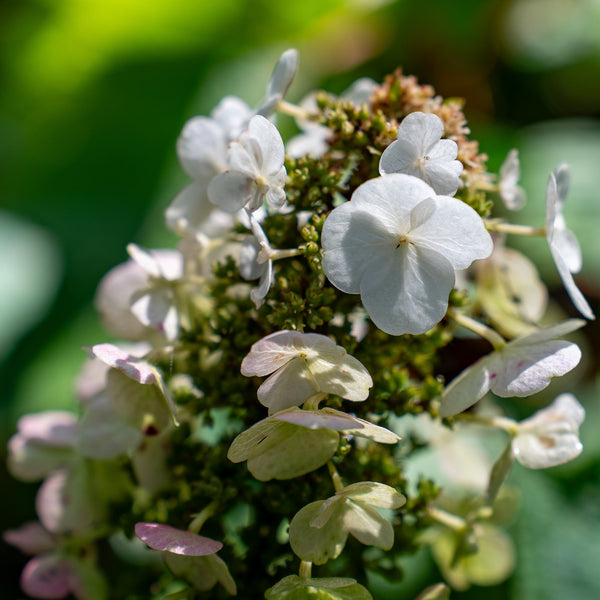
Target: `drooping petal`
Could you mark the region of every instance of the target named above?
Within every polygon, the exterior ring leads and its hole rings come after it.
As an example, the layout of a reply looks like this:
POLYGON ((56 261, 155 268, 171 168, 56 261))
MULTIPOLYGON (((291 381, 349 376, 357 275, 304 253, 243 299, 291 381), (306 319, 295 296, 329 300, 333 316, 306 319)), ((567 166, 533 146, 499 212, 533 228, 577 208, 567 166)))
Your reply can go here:
POLYGON ((138 537, 153 549, 186 556, 204 556, 216 553, 224 546, 221 542, 187 531, 175 528, 165 524, 155 523, 140 522, 135 524, 135 532, 138 537))
POLYGON ((442 402, 439 411, 440 417, 448 417, 456 415, 467 409, 474 404, 488 392, 490 387, 490 380, 489 361, 488 357, 484 357, 463 371, 460 375, 453 379, 445 389, 442 395, 442 402))

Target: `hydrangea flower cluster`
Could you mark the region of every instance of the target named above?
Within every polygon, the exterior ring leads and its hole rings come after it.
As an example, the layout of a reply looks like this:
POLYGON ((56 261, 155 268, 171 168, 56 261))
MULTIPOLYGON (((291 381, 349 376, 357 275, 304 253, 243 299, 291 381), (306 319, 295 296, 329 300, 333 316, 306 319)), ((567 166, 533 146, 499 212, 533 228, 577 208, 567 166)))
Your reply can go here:
POLYGON ((515 460, 528 469, 549 468, 573 459, 582 451, 578 430, 586 413, 573 394, 564 394, 520 423, 500 414, 504 399, 531 396, 576 367, 582 355, 578 344, 566 337, 586 324, 580 319, 543 322, 549 296, 531 261, 505 245, 508 233, 545 237, 569 296, 586 319, 595 317, 572 276, 581 269, 581 252, 561 213, 568 184, 568 168, 561 164, 548 180, 546 224, 539 227, 516 226, 491 216, 491 205, 499 200, 515 211, 523 204, 517 151, 510 151, 498 177, 485 170, 485 158, 469 135, 460 102, 444 100, 398 70, 381 84, 361 79, 339 97, 316 91, 298 106, 285 99, 299 64, 296 50, 283 52, 266 87, 265 98, 254 110, 238 97, 225 97, 208 117, 196 116, 186 122, 177 143, 177 157, 191 181, 165 210, 165 224, 181 238, 176 249, 146 249, 130 243, 127 261, 111 270, 99 285, 95 304, 108 331, 122 341, 92 345, 77 384, 77 411, 23 415, 9 444, 9 469, 18 480, 42 481, 35 504, 39 520, 3 534, 6 541, 32 557, 20 578, 23 591, 31 597, 103 600, 133 597, 174 598, 311 598, 359 600, 373 599, 365 569, 392 579, 401 577, 392 566, 400 555, 428 545, 445 581, 427 587, 418 598, 448 599, 450 588, 497 584, 509 576, 515 561, 512 540, 492 517, 515 460), (400 439, 410 414, 420 414, 434 433, 427 442, 447 481, 410 483, 407 467, 394 458, 413 454, 411 440, 400 439), (461 433, 475 425, 503 430, 509 437, 505 451, 493 465, 482 448, 459 452, 461 433), (457 374, 440 357, 467 328, 493 347, 457 374), (303 133, 285 143, 273 119, 278 112, 294 117, 303 133), (472 469, 488 486, 471 486, 457 460, 473 453, 472 469), (500 399, 493 417, 479 410, 478 402, 489 393, 500 399), (452 498, 457 489, 470 495, 467 512, 452 498))

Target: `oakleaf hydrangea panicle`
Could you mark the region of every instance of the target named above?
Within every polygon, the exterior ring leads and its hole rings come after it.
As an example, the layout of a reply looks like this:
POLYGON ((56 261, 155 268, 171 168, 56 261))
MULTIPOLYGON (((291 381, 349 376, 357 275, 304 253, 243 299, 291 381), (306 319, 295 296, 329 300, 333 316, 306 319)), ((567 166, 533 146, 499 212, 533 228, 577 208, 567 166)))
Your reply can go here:
POLYGON ((342 292, 360 294, 364 306, 371 319, 381 330, 392 335, 425 333, 441 320, 447 310, 448 296, 455 282, 455 270, 467 268, 474 260, 489 256, 493 247, 492 240, 477 212, 458 199, 437 195, 429 185, 419 178, 403 174, 391 174, 368 181, 357 188, 351 200, 334 209, 327 218, 322 231, 323 269, 330 282, 342 292))
POLYGON ((458 152, 458 146, 453 140, 441 139, 444 131, 443 121, 436 115, 431 113, 413 112, 406 116, 400 124, 396 140, 385 149, 381 157, 379 168, 380 174, 402 173, 418 177, 430 185, 437 194, 451 196, 455 194, 460 184, 460 178, 463 168, 462 163, 456 159, 458 152))
POLYGON ((581 356, 581 350, 575 343, 554 339, 580 329, 586 322, 582 320, 572 319, 515 339, 507 343, 503 347, 480 359, 464 371, 445 388, 439 413, 444 417, 454 416, 473 405, 489 391, 501 397, 525 397, 538 392, 547 387, 553 377, 561 376, 572 370, 579 363, 581 356))
POLYGON ((569 393, 564 393, 556 397, 552 404, 538 411, 533 415, 519 423, 517 433, 512 442, 512 448, 515 458, 526 467, 537 469, 552 467, 570 461, 579 455, 583 448, 579 436, 578 430, 585 417, 585 410, 575 397, 569 393))
POLYGON ((285 155, 284 144, 276 127, 262 116, 258 115, 251 119, 247 129, 240 136, 237 141, 230 144, 227 154, 228 169, 212 179, 208 188, 208 195, 211 202, 228 212, 235 212, 244 207, 251 211, 258 210, 266 199, 268 205, 275 209, 281 208, 285 201, 284 187, 286 179, 286 171, 284 165, 285 155))
POLYGON ((371 377, 364 366, 331 339, 324 335, 284 330, 269 335, 254 344, 249 353, 242 361, 241 373, 246 376, 269 376, 258 389, 258 399, 265 406, 269 407, 269 414, 294 406, 298 406, 311 396, 319 392, 338 395, 351 401, 361 401, 366 399, 373 384, 371 377))
POLYGON ((580 271, 582 265, 581 250, 575 235, 567 227, 562 213, 568 189, 570 173, 567 164, 561 164, 549 177, 546 194, 546 238, 555 264, 564 286, 575 306, 582 315, 591 320, 595 319, 594 314, 585 298, 575 283, 572 274, 580 271))

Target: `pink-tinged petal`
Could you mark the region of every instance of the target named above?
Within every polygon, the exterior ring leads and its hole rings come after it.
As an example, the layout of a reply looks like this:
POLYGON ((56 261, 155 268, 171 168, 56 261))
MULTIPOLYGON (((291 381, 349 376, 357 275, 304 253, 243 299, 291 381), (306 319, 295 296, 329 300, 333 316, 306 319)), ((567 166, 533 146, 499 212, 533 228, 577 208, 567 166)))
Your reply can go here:
POLYGON ((227 140, 223 129, 215 120, 202 116, 192 118, 186 122, 177 141, 177 153, 181 166, 186 173, 196 180, 210 178, 225 168, 225 160, 227 140))
POLYGON ((361 430, 365 426, 354 417, 340 412, 309 411, 297 409, 295 410, 286 411, 273 415, 273 419, 286 422, 313 430, 320 429, 327 429, 333 431, 361 430))
POLYGON ((156 550, 169 552, 175 554, 187 556, 204 556, 216 553, 223 547, 223 543, 196 534, 189 531, 177 529, 168 525, 156 523, 148 523, 140 522, 135 525, 135 532, 137 536, 149 546, 156 550))
POLYGON ((250 352, 243 360, 241 366, 241 373, 245 376, 265 376, 275 371, 280 368, 295 357, 300 355, 305 344, 302 343, 302 333, 288 330, 283 330, 269 335, 256 342, 251 348, 250 352))
POLYGON ((34 598, 49 600, 64 598, 70 594, 71 590, 71 580, 73 576, 73 571, 70 562, 55 554, 44 554, 30 560, 25 567, 21 575, 21 588, 28 595, 34 598))
POLYGON ((491 383, 490 387, 492 392, 501 397, 525 397, 538 392, 547 387, 553 377, 561 376, 572 370, 579 362, 581 358, 581 350, 576 344, 561 340, 552 340, 542 344, 518 347, 507 347, 502 354, 502 367, 499 371, 497 377, 491 383))
POLYGON ((149 363, 135 358, 125 351, 117 346, 109 343, 97 344, 87 349, 91 358, 97 358, 109 366, 120 371, 135 381, 142 384, 157 384, 158 373, 155 367, 149 363))
POLYGON ((72 447, 76 441, 77 435, 77 418, 75 414, 67 411, 44 411, 39 413, 25 415, 20 418, 17 424, 17 428, 20 435, 24 436, 28 441, 33 441, 47 446, 56 447, 72 447))
POLYGON ((256 184, 254 180, 246 175, 233 171, 227 171, 216 176, 212 180, 208 188, 208 196, 210 201, 226 212, 234 213, 245 206, 249 202, 253 199, 256 189, 256 184))
POLYGON ((81 466, 75 469, 62 469, 51 474, 41 485, 36 496, 36 511, 43 526, 52 533, 63 533, 86 532, 93 524, 97 515, 88 489, 86 489, 89 483, 87 474, 84 468, 81 466))
POLYGON ((5 542, 16 547, 22 552, 26 554, 33 555, 52 550, 56 547, 56 538, 50 533, 38 522, 33 521, 24 524, 19 528, 4 531, 2 535, 5 542))

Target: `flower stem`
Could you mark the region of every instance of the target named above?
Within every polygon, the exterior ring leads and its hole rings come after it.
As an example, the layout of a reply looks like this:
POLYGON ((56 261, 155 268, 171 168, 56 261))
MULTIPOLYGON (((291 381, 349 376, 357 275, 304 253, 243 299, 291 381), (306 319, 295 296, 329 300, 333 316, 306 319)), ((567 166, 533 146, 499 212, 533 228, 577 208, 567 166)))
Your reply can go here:
POLYGON ((330 459, 327 464, 332 481, 334 486, 335 492, 341 491, 344 487, 340 476, 333 462, 330 459))
POLYGON ((192 532, 197 534, 200 530, 202 526, 215 512, 218 506, 218 502, 215 500, 205 507, 203 510, 196 514, 196 515, 188 527, 188 530, 192 532))
POLYGON ((312 562, 303 560, 300 564, 299 572, 299 576, 302 578, 307 579, 311 579, 312 562))
POLYGON ((462 413, 455 416, 455 419, 459 419, 465 421, 473 422, 492 427, 506 431, 509 435, 514 436, 518 431, 518 423, 511 419, 504 417, 497 416, 489 417, 482 416, 472 413, 462 413))
POLYGON ((495 350, 500 350, 507 344, 503 337, 491 328, 464 314, 452 310, 447 314, 459 324, 485 339, 493 346, 495 350))
POLYGON ((277 106, 277 110, 283 113, 291 116, 295 118, 307 119, 314 120, 318 120, 319 115, 315 113, 312 113, 301 107, 288 102, 284 100, 280 100, 277 106))
POLYGON ((506 223, 495 220, 488 220, 484 222, 488 231, 511 234, 530 237, 546 237, 546 227, 536 227, 516 224, 506 223))
POLYGON ((459 532, 465 531, 468 527, 468 523, 463 518, 438 508, 430 506, 426 510, 427 514, 433 519, 439 523, 444 525, 453 530, 459 532))

